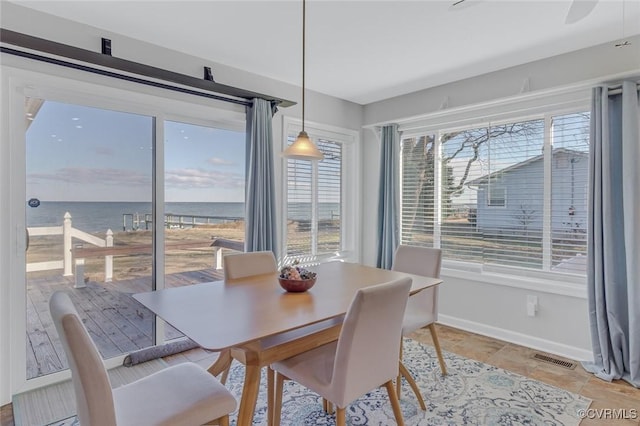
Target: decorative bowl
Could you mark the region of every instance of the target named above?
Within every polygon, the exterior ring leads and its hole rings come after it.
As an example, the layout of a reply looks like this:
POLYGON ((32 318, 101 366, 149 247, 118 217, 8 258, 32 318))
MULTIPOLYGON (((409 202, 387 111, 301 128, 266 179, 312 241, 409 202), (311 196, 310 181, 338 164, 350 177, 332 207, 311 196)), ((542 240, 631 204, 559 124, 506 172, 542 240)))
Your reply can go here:
POLYGON ((279 277, 280 286, 288 292, 304 292, 312 288, 316 281, 316 277, 311 278, 307 279, 290 279, 279 277))

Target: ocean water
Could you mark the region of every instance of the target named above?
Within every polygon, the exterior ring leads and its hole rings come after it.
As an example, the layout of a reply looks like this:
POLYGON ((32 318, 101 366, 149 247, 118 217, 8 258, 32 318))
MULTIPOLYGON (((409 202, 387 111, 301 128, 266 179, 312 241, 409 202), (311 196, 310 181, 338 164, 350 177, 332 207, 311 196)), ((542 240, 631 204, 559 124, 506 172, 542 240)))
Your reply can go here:
MULTIPOLYGON (((73 227, 88 232, 105 232, 108 228, 115 232, 123 231, 125 218, 126 230, 132 230, 131 215, 138 215, 142 220, 145 214, 151 214, 151 202, 53 202, 45 201, 35 208, 27 206, 26 217, 28 227, 44 226, 57 226, 62 225, 65 213, 70 213, 73 227)), ((166 203, 165 214, 180 215, 244 217, 244 203, 166 203)))
MULTIPOLYGON (((151 202, 60 202, 44 201, 37 207, 33 208, 27 205, 26 210, 27 227, 58 226, 63 224, 64 215, 68 212, 71 216, 72 226, 85 232, 100 233, 105 232, 109 229, 115 232, 132 229, 131 215, 138 215, 142 220, 145 214, 151 214, 151 202)), ((167 202, 165 206, 165 215, 183 215, 217 217, 244 217, 244 202, 167 202)), ((289 207, 288 218, 300 220, 310 220, 310 207, 302 203, 292 203, 289 207)), ((319 203, 318 219, 328 219, 335 218, 339 208, 339 203, 319 203)))

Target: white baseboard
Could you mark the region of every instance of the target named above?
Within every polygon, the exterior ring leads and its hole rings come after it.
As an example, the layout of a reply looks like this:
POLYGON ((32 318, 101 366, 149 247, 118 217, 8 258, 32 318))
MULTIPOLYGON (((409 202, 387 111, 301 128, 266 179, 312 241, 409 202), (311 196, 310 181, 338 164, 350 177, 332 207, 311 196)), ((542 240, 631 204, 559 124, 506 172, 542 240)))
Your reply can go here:
POLYGON ((438 319, 438 323, 471 332, 483 335, 538 350, 553 354, 578 361, 593 361, 593 356, 592 351, 540 338, 527 335, 517 332, 450 316, 439 314, 438 319))

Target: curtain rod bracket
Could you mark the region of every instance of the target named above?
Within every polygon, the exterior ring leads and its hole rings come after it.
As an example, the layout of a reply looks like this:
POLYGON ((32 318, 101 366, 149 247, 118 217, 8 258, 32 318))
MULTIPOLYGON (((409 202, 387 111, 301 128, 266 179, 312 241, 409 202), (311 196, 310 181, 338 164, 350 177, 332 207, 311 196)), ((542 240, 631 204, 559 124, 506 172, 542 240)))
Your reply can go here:
POLYGON ((106 38, 102 38, 101 41, 101 53, 105 55, 112 56, 112 53, 111 40, 106 38))
POLYGON ((204 79, 210 81, 215 82, 215 80, 214 80, 211 68, 205 66, 204 69, 204 79))

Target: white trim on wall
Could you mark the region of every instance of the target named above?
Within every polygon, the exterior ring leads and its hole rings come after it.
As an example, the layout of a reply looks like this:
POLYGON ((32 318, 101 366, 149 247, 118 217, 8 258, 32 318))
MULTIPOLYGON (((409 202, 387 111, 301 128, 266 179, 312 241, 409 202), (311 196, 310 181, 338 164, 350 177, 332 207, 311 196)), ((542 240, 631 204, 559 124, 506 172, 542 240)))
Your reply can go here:
POLYGON ((593 361, 593 354, 591 351, 541 338, 528 335, 504 328, 501 328, 479 323, 465 319, 442 314, 439 315, 438 323, 471 332, 527 347, 533 349, 561 356, 578 361, 593 361))

